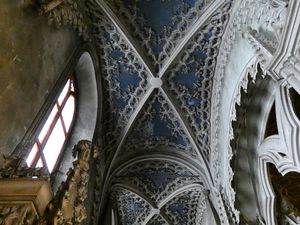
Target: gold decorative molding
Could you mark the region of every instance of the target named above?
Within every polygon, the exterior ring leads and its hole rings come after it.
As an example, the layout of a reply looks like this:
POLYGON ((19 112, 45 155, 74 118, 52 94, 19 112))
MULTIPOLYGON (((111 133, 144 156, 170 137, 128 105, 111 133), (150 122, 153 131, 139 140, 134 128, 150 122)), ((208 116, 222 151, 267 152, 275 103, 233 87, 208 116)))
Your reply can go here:
POLYGON ((87 197, 89 177, 89 169, 90 159, 96 156, 96 147, 94 147, 90 141, 84 141, 79 142, 74 148, 74 150, 77 154, 77 160, 73 162, 73 169, 70 169, 66 182, 61 185, 53 200, 49 203, 47 211, 42 218, 38 220, 38 225, 54 224, 55 225, 78 225, 82 223, 82 221, 86 219, 87 215, 85 204, 87 197))
POLYGON ((52 198, 52 193, 49 181, 49 174, 44 168, 28 168, 23 158, 15 156, 4 156, 4 164, 2 168, 0 168, 0 225, 26 225, 32 224, 38 218, 43 215, 46 208, 52 198))
POLYGON ((35 210, 34 212, 31 204, 14 203, 10 203, 4 204, 6 203, 1 203, 0 206, 0 224, 3 225, 23 225, 32 224, 37 216, 35 210))
POLYGON ((0 179, 17 178, 33 178, 31 177, 40 178, 49 178, 49 174, 46 168, 34 168, 28 167, 24 159, 16 156, 7 156, 3 155, 4 160, 4 164, 0 170, 0 179))
POLYGON ((36 219, 43 215, 46 208, 52 198, 52 193, 50 185, 48 179, 40 178, 42 179, 24 178, 17 178, 13 179, 0 179, 0 225, 13 225, 32 224, 34 221, 36 219))
POLYGON ((77 159, 73 163, 73 169, 70 169, 66 182, 62 183, 56 195, 52 199, 52 193, 49 181, 49 176, 44 174, 43 169, 29 168, 24 164, 24 160, 17 157, 5 157, 4 167, 0 169, 0 225, 31 225, 29 224, 42 225, 50 224, 57 225, 79 225, 86 219, 87 215, 85 204, 87 197, 89 178, 90 159, 97 157, 97 148, 93 146, 91 142, 86 140, 80 142, 74 147, 74 151, 77 155, 77 159))

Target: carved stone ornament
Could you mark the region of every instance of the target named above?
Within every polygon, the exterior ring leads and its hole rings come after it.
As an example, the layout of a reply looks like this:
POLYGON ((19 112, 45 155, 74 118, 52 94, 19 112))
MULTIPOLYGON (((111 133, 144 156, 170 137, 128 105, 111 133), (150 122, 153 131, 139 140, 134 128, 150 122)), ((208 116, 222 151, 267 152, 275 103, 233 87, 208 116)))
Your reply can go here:
POLYGON ((68 25, 78 32, 79 36, 82 36, 85 40, 89 39, 87 22, 84 17, 83 11, 81 8, 81 4, 80 0, 38 0, 40 4, 40 14, 46 14, 48 17, 48 24, 54 24, 58 27, 64 26, 68 25))
POLYGON ((95 157, 96 151, 96 147, 94 147, 90 141, 83 140, 78 143, 74 148, 74 152, 77 152, 77 160, 73 162, 74 168, 68 172, 68 176, 66 182, 61 185, 53 200, 52 200, 48 206, 48 209, 42 218, 36 223, 39 225, 53 224, 54 225, 79 225, 86 219, 87 215, 85 204, 87 197, 89 177, 89 166, 91 158, 95 157))
MULTIPOLYGON (((244 151, 249 157, 244 162, 249 160, 249 168, 247 172, 253 175, 252 181, 255 191, 257 210, 257 219, 259 224, 265 224, 269 225, 280 224, 299 224, 298 219, 293 213, 286 211, 286 215, 283 215, 280 221, 276 221, 275 205, 275 196, 269 175, 268 164, 272 163, 283 177, 288 173, 293 172, 300 172, 299 151, 299 133, 300 125, 299 118, 293 105, 292 92, 294 91, 299 93, 299 59, 295 54, 298 49, 290 48, 288 54, 283 56, 278 56, 283 63, 282 64, 276 63, 277 67, 270 70, 265 70, 261 74, 264 78, 266 74, 272 75, 273 79, 266 75, 266 77, 270 80, 266 83, 271 84, 265 91, 261 96, 254 95, 252 89, 252 97, 257 99, 256 105, 248 99, 241 100, 241 92, 237 95, 233 105, 237 108, 232 112, 232 118, 237 121, 234 127, 234 134, 235 144, 240 141, 241 144, 236 148, 234 154, 237 151, 244 151), (276 133, 269 136, 265 136, 265 128, 271 107, 273 103, 275 104, 274 111, 277 129, 276 133), (259 105, 259 111, 250 114, 251 110, 259 105), (240 112, 238 116, 236 110, 240 112), (240 126, 244 123, 244 127, 240 126)), ((249 82, 247 76, 251 77, 252 83, 256 83, 255 78, 258 70, 251 70, 255 73, 248 69, 243 77, 245 85, 237 90, 243 89, 244 96, 251 95, 249 92, 249 82)), ((289 44, 295 46, 295 41, 293 33, 298 32, 298 28, 289 34, 293 37, 289 44)), ((259 92, 258 87, 255 87, 255 95, 259 92)), ((241 182, 235 179, 235 183, 241 182)), ((243 166, 244 170, 248 166, 243 166)), ((281 205, 277 205, 276 207, 282 207, 281 205)), ((241 221, 246 221, 242 217, 241 221)), ((240 158, 236 160, 243 161, 240 158)), ((275 64, 269 67, 274 67, 275 64)))
POLYGON ((31 206, 29 202, 28 204, 14 203, 0 204, 0 225, 29 225, 33 224, 34 220, 36 219, 37 215, 33 208, 31 206))
MULTIPOLYGON (((253 57, 263 66, 272 59, 273 55, 279 46, 286 21, 287 9, 287 1, 279 0, 244 0, 237 3, 236 9, 232 14, 231 19, 224 35, 220 49, 220 54, 218 57, 215 73, 212 97, 212 141, 211 145, 212 151, 212 169, 216 183, 220 183, 222 178, 221 170, 223 169, 222 165, 220 152, 218 144, 220 133, 224 132, 220 126, 220 117, 221 113, 220 109, 224 78, 226 73, 226 69, 230 62, 234 47, 242 37, 247 39, 253 49, 249 49, 248 51, 255 51, 253 57)), ((229 155, 232 155, 229 149, 229 155)), ((245 65, 246 67, 250 65, 245 65)))
POLYGON ((89 177, 89 167, 91 159, 97 157, 97 148, 92 145, 90 141, 82 140, 74 148, 74 154, 77 154, 77 160, 73 162, 74 168, 69 170, 66 182, 61 185, 55 196, 51 201, 52 193, 48 178, 48 173, 44 174, 42 169, 28 168, 24 162, 24 160, 17 157, 5 157, 4 167, 0 169, 0 225, 29 225, 33 224, 44 225, 48 224, 59 225, 79 225, 87 217, 85 203, 87 196, 89 177))
POLYGON ((4 164, 2 168, 0 168, 0 179, 7 178, 33 178, 31 177, 40 178, 48 178, 49 176, 47 169, 43 168, 31 168, 27 166, 25 161, 24 159, 17 156, 7 156, 3 155, 4 160, 4 164))

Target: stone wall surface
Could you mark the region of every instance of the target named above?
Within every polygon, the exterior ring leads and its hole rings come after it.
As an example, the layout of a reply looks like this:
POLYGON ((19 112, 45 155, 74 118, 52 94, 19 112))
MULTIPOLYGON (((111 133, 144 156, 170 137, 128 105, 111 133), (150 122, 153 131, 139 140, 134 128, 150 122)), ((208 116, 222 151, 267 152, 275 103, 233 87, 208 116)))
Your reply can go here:
POLYGON ((57 29, 53 26, 48 26, 46 17, 39 15, 37 7, 30 0, 1 0, 0 3, 0 125, 1 129, 0 136, 0 154, 7 154, 11 153, 17 145, 22 139, 25 133, 41 108, 52 88, 65 67, 69 59, 79 42, 77 35, 71 29, 67 28, 57 29))

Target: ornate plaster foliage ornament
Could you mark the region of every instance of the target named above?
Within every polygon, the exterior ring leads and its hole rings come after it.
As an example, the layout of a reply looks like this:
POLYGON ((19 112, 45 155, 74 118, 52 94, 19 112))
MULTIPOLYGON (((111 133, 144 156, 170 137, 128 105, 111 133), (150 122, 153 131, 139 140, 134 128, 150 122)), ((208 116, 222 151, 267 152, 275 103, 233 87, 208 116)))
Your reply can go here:
POLYGON ((128 167, 123 172, 116 174, 116 182, 123 183, 132 187, 142 193, 154 202, 161 204, 166 198, 177 190, 181 188, 190 184, 197 183, 202 183, 200 178, 196 173, 191 171, 187 168, 183 166, 176 163, 165 160, 147 160, 132 165, 128 167))
MULTIPOLYGON (((243 36, 236 36, 226 43, 231 43, 231 46, 227 46, 227 65, 223 64, 224 74, 228 72, 233 55, 237 57, 236 52, 232 54, 231 49, 236 50, 235 44, 247 41, 249 50, 254 50, 249 56, 249 63, 243 64, 241 72, 237 69, 240 76, 236 76, 236 89, 231 97, 232 103, 228 111, 231 119, 238 121, 233 123, 234 130, 228 129, 229 140, 234 138, 233 145, 236 151, 232 152, 230 146, 227 155, 230 159, 234 152, 237 164, 235 173, 237 173, 235 181, 237 188, 237 199, 227 200, 233 204, 236 200, 244 217, 242 221, 251 223, 255 221, 259 224, 283 224, 283 221, 275 221, 274 209, 275 205, 275 198, 267 170, 267 164, 272 163, 283 176, 292 171, 299 172, 298 149, 295 139, 299 125, 296 110, 293 106, 292 101, 293 90, 299 91, 299 83, 297 65, 298 61, 295 56, 297 51, 296 47, 299 40, 298 30, 291 27, 299 27, 296 18, 298 16, 299 2, 295 1, 260 1, 261 9, 253 14, 254 18, 247 27, 240 26, 240 29, 245 31, 243 36), (269 137, 265 136, 268 115, 275 98, 275 110, 278 133, 269 137), (250 200, 246 206, 240 203, 246 199, 241 199, 242 195, 246 196, 246 191, 248 196, 255 196, 252 204, 250 200), (252 177, 242 183, 241 174, 249 173, 252 177), (257 70, 257 62, 260 63, 262 70, 257 70), (249 89, 253 83, 256 89, 249 89), (260 86, 266 91, 260 93, 260 86), (242 153, 248 157, 241 158, 242 153), (257 72, 261 75, 256 78, 257 72), (243 165, 237 161, 245 162, 243 165), (237 169, 244 170, 243 173, 237 169), (264 15, 259 14, 264 11, 264 15), (287 4, 291 5, 288 9, 287 4), (236 142, 240 145, 235 146, 236 142), (257 209, 254 213, 253 208, 257 209)), ((288 224, 297 224, 295 217, 290 215, 286 215, 283 219, 288 224)), ((228 139, 224 142, 220 140, 220 136, 215 136, 221 143, 230 144, 228 139)), ((224 168, 224 164, 221 163, 213 168, 224 168)), ((220 183, 224 182, 224 178, 220 172, 220 183)), ((231 181, 232 174, 226 177, 231 181)), ((221 102, 223 100, 216 97, 216 100, 221 102)), ((240 15, 246 9, 242 9, 240 15)), ((222 124, 222 120, 216 121, 222 124)), ((225 106, 219 105, 220 109, 225 106)), ((235 30, 238 24, 234 26, 235 30)))
POLYGON ((132 192, 121 187, 116 187, 116 188, 112 190, 112 194, 113 200, 115 203, 118 210, 118 214, 122 225, 133 225, 142 224, 146 218, 150 215, 151 211, 151 206, 148 202, 138 195, 133 192, 132 192))
MULTIPOLYGON (((286 19, 287 11, 287 1, 270 1, 243 1, 236 6, 224 36, 220 50, 221 54, 218 57, 214 81, 214 85, 212 97, 212 140, 211 144, 212 152, 212 169, 216 183, 226 186, 224 192, 226 193, 224 196, 226 200, 225 205, 230 205, 231 210, 234 214, 233 218, 239 220, 239 215, 234 206, 235 198, 235 192, 230 186, 225 184, 232 182, 233 173, 229 163, 233 155, 230 145, 230 141, 233 137, 232 129, 229 123, 228 136, 225 145, 219 143, 223 143, 220 138, 222 133, 223 138, 224 130, 223 122, 219 116, 225 113, 221 108, 222 95, 224 95, 222 87, 226 81, 224 81, 224 75, 231 72, 230 68, 233 61, 233 54, 237 58, 241 57, 234 51, 242 40, 247 40, 250 45, 244 52, 254 53, 247 64, 241 64, 237 67, 246 68, 241 71, 241 77, 238 82, 239 87, 233 87, 235 97, 223 104, 228 104, 233 109, 230 113, 230 121, 235 120, 235 104, 239 104, 240 95, 239 93, 240 87, 246 88, 248 82, 247 75, 249 72, 253 78, 256 74, 257 70, 257 63, 260 62, 261 66, 265 72, 274 55, 278 49, 282 36, 286 19), (222 146, 228 146, 227 149, 221 150, 222 146), (224 157, 224 150, 227 152, 224 157)), ((237 71, 231 71, 236 74, 238 69, 237 71)))
POLYGON ((149 200, 146 196, 126 185, 122 184, 119 185, 115 185, 112 190, 112 200, 118 210, 118 217, 121 225, 152 224, 155 222, 159 224, 182 224, 186 225, 201 224, 206 207, 205 195, 203 193, 201 186, 197 185, 191 185, 178 190, 165 198, 163 202, 159 203, 149 200))
POLYGON ((168 88, 172 94, 186 118, 195 136, 198 145, 208 158, 210 154, 209 142, 210 144, 210 99, 212 87, 212 79, 214 75, 214 70, 216 63, 216 58, 218 54, 218 49, 221 43, 221 38, 224 32, 229 16, 228 12, 230 8, 231 4, 227 3, 208 20, 204 24, 192 38, 180 55, 173 68, 170 70, 167 82, 168 88))
POLYGON ((20 157, 12 155, 13 156, 3 156, 4 158, 4 164, 0 170, 0 179, 21 178, 30 178, 34 177, 41 178, 49 178, 49 174, 46 168, 32 168, 28 167, 24 159, 20 157))
POLYGON ((186 225, 201 224, 206 207, 205 197, 203 193, 201 191, 191 189, 193 190, 188 190, 182 193, 174 198, 168 202, 164 208, 166 215, 170 217, 170 221, 174 224, 178 224, 179 225, 183 224, 186 225))
POLYGON ((93 14, 95 23, 97 24, 95 28, 97 32, 95 37, 99 51, 100 58, 102 63, 102 71, 105 89, 105 99, 104 106, 106 110, 106 122, 104 125, 108 128, 106 141, 108 141, 106 148, 115 147, 114 143, 124 128, 138 104, 145 94, 149 86, 148 80, 150 76, 142 62, 141 62, 128 43, 120 33, 116 27, 112 25, 108 19, 103 15, 101 11, 98 11, 93 14))
POLYGON ((153 151, 166 148, 173 149, 176 151, 180 151, 184 153, 192 156, 197 158, 197 154, 195 150, 191 145, 189 138, 182 127, 171 106, 159 90, 155 90, 148 100, 143 111, 139 117, 136 122, 135 128, 129 133, 124 145, 123 151, 125 152, 140 151, 144 150, 148 151, 153 151))
POLYGON ((48 24, 55 24, 58 28, 62 26, 70 26, 78 32, 79 36, 82 36, 86 41, 89 37, 88 22, 87 18, 84 18, 84 15, 82 7, 83 1, 79 0, 38 0, 40 7, 40 13, 48 15, 48 24))
POLYGON ((206 9, 211 5, 212 1, 210 0, 205 0, 181 1, 177 0, 173 1, 169 0, 163 1, 129 1, 111 0, 108 1, 116 15, 118 15, 124 21, 130 32, 134 34, 134 36, 139 44, 144 49, 145 53, 149 58, 156 70, 159 71, 167 60, 172 54, 180 42, 191 28, 197 21, 206 9), (153 11, 160 11, 154 14, 153 11))
POLYGON ((48 204, 48 209, 43 216, 38 220, 37 224, 42 225, 50 224, 57 225, 66 225, 64 224, 80 225, 86 219, 87 215, 85 203, 87 197, 89 178, 89 167, 90 161, 95 155, 97 151, 96 147, 92 145, 90 141, 83 140, 78 143, 74 148, 74 154, 78 153, 77 154, 78 158, 73 164, 74 168, 69 170, 67 181, 61 185, 58 191, 52 201, 48 204))

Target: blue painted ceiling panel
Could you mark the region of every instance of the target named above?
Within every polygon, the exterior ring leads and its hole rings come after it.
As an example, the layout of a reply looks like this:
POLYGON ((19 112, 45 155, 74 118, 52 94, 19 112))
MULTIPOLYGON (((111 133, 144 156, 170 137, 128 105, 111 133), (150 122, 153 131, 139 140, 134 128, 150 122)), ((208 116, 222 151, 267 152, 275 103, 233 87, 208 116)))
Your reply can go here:
POLYGON ((152 1, 144 0, 109 0, 110 4, 115 13, 117 14, 126 25, 129 31, 135 38, 138 44, 144 48, 146 54, 151 60, 157 72, 159 71, 165 61, 171 54, 180 41, 189 30, 200 17, 204 11, 212 2, 212 0, 150 0, 152 1))

